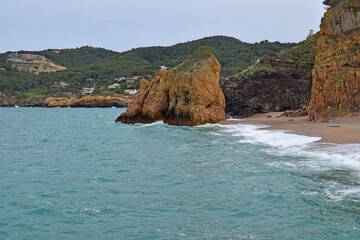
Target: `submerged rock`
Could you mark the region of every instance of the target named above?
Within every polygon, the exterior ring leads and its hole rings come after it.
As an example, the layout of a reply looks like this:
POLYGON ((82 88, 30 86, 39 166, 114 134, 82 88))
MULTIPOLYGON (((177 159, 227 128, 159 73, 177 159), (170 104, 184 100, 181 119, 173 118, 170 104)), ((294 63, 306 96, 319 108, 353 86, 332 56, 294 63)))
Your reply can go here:
POLYGON ((117 118, 115 122, 130 123, 149 123, 162 120, 166 123, 173 125, 185 125, 190 126, 208 123, 214 123, 225 120, 225 99, 222 91, 219 85, 220 65, 214 55, 206 48, 203 47, 199 49, 184 62, 175 68, 169 71, 162 70, 157 73, 153 81, 149 83, 146 79, 141 80, 141 87, 133 100, 129 103, 127 111, 117 118))
POLYGON ((312 77, 311 73, 315 62, 317 34, 300 43, 292 49, 277 53, 270 54, 261 59, 248 69, 235 76, 225 80, 221 86, 225 95, 226 101, 226 113, 234 117, 247 117, 259 113, 264 113, 272 111, 282 111, 292 109, 300 109, 308 105, 311 95, 312 77))
POLYGON ((320 28, 320 37, 318 41, 318 52, 316 56, 316 60, 315 67, 313 71, 313 79, 312 96, 308 111, 309 111, 309 120, 324 121, 338 117, 358 115, 360 111, 360 20, 360 1, 356 0, 347 0, 343 1, 335 1, 332 7, 324 15, 320 28))

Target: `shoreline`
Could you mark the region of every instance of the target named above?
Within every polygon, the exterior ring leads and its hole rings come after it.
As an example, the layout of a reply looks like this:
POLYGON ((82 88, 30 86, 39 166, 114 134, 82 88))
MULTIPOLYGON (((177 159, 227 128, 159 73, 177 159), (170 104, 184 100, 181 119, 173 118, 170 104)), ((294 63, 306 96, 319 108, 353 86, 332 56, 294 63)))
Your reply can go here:
POLYGON ((240 120, 229 120, 220 122, 219 124, 226 125, 240 124, 259 125, 265 125, 270 126, 261 129, 291 131, 297 134, 321 137, 320 142, 340 144, 360 144, 360 117, 345 117, 334 120, 332 123, 325 123, 308 121, 308 116, 302 117, 279 117, 283 112, 271 112, 269 113, 259 114, 240 120), (267 118, 268 114, 272 116, 271 118, 267 118), (291 118, 295 121, 290 121, 291 118))

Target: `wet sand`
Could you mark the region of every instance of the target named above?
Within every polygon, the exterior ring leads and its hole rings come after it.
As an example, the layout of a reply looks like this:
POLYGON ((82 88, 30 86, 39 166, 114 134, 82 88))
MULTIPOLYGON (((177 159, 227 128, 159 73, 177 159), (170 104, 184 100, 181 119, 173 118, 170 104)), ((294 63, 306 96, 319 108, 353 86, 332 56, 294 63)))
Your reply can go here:
POLYGON ((228 125, 229 124, 262 124, 270 126, 263 129, 280 130, 289 130, 297 133, 302 134, 313 136, 318 136, 322 138, 322 142, 342 144, 352 144, 350 143, 360 144, 360 117, 346 117, 335 120, 333 123, 326 123, 314 122, 308 121, 308 117, 297 117, 293 118, 289 117, 279 117, 283 112, 273 112, 269 113, 263 114, 258 114, 248 118, 240 120, 231 120, 220 122, 220 124, 228 125), (267 118, 268 114, 272 116, 272 118, 267 118), (291 118, 295 121, 290 121, 291 118))

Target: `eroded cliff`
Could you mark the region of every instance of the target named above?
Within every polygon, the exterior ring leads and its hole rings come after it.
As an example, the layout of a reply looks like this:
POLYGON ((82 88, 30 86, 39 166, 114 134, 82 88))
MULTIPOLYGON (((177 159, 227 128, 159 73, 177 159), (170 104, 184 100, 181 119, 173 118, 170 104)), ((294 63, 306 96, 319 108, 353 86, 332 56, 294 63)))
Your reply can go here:
POLYGON ((143 79, 141 83, 141 87, 133 100, 129 103, 127 111, 117 118, 115 122, 130 123, 149 123, 162 120, 166 123, 173 125, 185 125, 190 126, 208 123, 214 123, 225 120, 225 98, 219 85, 220 65, 214 55, 204 48, 200 48, 184 63, 169 71, 159 71, 152 82, 143 79))
POLYGON ((270 54, 264 57, 248 69, 235 76, 225 80, 221 86, 225 95, 226 101, 226 113, 234 117, 247 117, 259 113, 264 113, 272 111, 282 111, 290 109, 298 109, 306 107, 309 102, 311 94, 312 78, 312 70, 314 66, 316 52, 317 52, 316 45, 318 34, 310 37, 293 48, 279 53, 270 54))
POLYGON ((309 113, 309 120, 326 121, 337 117, 357 115, 360 110, 360 19, 360 0, 345 0, 339 1, 326 12, 322 20, 320 28, 320 36, 318 42, 318 51, 316 58, 315 67, 313 71, 313 83, 311 100, 308 111, 309 113))

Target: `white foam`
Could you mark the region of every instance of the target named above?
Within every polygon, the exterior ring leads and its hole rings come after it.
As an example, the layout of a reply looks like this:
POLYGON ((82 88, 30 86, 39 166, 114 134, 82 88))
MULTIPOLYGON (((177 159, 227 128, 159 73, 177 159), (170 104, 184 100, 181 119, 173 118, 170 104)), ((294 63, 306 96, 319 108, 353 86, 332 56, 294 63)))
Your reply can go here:
POLYGON ((300 166, 305 166, 307 165, 315 169, 346 169, 355 170, 360 172, 360 144, 331 144, 318 142, 322 138, 313 136, 301 135, 290 131, 278 130, 266 130, 267 125, 250 125, 246 124, 228 125, 210 125, 202 125, 201 127, 212 127, 219 132, 228 135, 239 137, 239 142, 267 146, 262 150, 271 155, 301 157, 304 161, 299 160, 296 164, 300 166))
POLYGON ((100 209, 94 208, 85 208, 87 207, 83 208, 82 207, 81 212, 83 212, 96 213, 100 213, 100 209))
POLYGON ((155 122, 147 124, 141 124, 142 126, 138 128, 140 128, 149 127, 157 125, 161 125, 166 124, 162 121, 159 121, 155 122))
POLYGON ((229 133, 233 133, 233 136, 243 137, 242 142, 246 143, 259 144, 266 145, 279 148, 300 147, 321 140, 321 137, 314 137, 296 134, 289 131, 277 130, 264 130, 263 128, 269 127, 266 125, 256 125, 240 124, 235 125, 217 125, 223 127, 225 132, 229 133))

